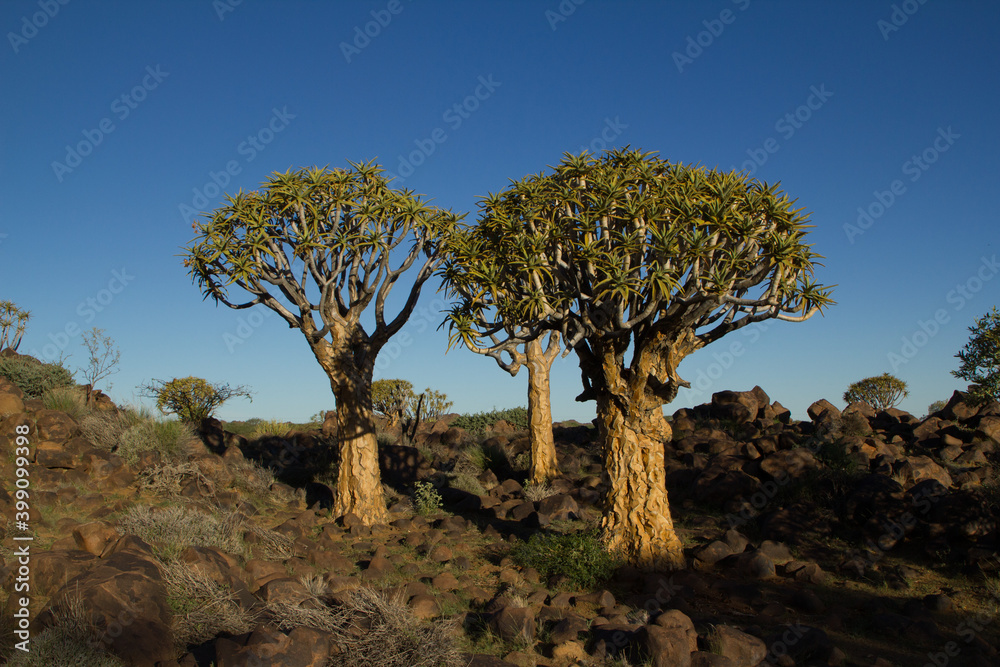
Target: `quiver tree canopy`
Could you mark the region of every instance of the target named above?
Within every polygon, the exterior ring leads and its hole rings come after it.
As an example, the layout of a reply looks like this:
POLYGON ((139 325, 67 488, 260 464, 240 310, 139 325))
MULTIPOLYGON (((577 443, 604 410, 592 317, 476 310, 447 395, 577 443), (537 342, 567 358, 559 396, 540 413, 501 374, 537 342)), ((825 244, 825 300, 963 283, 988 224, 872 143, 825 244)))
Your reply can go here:
POLYGON ((456 236, 442 274, 461 299, 448 315, 452 345, 458 341, 505 364, 518 363, 511 349, 553 330, 559 332, 567 353, 573 349, 579 358, 585 388, 578 400, 597 400, 598 423, 605 441, 605 461, 612 484, 606 499, 604 530, 610 546, 622 549, 630 560, 642 566, 680 566, 681 544, 673 533, 664 487, 663 444, 671 435, 661 409, 686 383, 677 374, 677 364, 691 352, 749 324, 771 318, 802 322, 832 303, 829 289, 812 280, 818 255, 804 242, 808 216, 774 185, 768 185, 745 175, 670 163, 654 156, 627 148, 598 156, 567 154, 551 173, 530 175, 481 201, 479 220, 473 232, 456 236))
POLYGON ((330 380, 337 403, 340 463, 333 511, 340 516, 351 512, 368 523, 385 520, 386 514, 379 476, 372 410, 371 385, 375 360, 381 348, 405 324, 417 301, 422 286, 439 266, 443 241, 456 228, 461 217, 425 203, 410 190, 392 190, 379 165, 350 163, 351 169, 303 169, 274 174, 258 191, 239 192, 195 227, 198 235, 187 249, 185 264, 206 296, 237 310, 263 304, 277 313, 293 328, 300 329, 330 380), (415 266, 417 270, 401 308, 394 316, 386 315, 387 297, 402 275, 415 266), (361 321, 362 313, 373 305, 375 326, 369 332, 361 321), (240 298, 229 295, 233 287, 241 288, 240 298))

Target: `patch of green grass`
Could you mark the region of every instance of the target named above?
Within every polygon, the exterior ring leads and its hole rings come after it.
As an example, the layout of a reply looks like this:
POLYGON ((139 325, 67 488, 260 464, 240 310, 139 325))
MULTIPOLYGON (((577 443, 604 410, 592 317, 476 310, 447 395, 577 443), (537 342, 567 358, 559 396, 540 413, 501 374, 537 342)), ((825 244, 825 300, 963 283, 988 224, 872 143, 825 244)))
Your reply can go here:
POLYGON ((86 406, 86 393, 78 387, 56 387, 46 391, 42 398, 45 409, 61 411, 67 414, 78 422, 91 411, 86 406))
POLYGON ((534 567, 545 579, 555 575, 562 575, 569 578, 579 589, 591 589, 611 578, 620 565, 620 559, 608 551, 600 540, 595 528, 579 532, 563 534, 553 533, 536 533, 526 542, 516 544, 509 554, 522 567, 534 567))

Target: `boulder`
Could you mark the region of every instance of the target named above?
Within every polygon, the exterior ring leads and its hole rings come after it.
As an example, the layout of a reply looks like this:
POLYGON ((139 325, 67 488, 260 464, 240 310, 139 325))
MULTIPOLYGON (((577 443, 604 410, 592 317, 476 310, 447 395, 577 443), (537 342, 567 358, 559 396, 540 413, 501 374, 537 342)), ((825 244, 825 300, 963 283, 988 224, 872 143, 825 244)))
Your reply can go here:
POLYGON ((718 419, 732 420, 738 423, 747 423, 756 419, 758 411, 761 406, 758 402, 758 396, 752 391, 737 392, 732 390, 713 393, 711 403, 711 415, 718 419))
POLYGON ((79 426, 75 420, 66 413, 55 410, 42 410, 36 414, 37 439, 59 442, 64 442, 80 433, 79 426))
POLYGON ((910 456, 904 462, 898 472, 904 476, 911 486, 926 479, 934 479, 946 488, 952 487, 953 481, 946 469, 936 463, 929 456, 910 456))
POLYGON ((171 623, 171 611, 166 599, 166 592, 156 564, 139 554, 124 551, 115 553, 104 559, 95 567, 73 578, 53 596, 49 604, 35 619, 36 632, 53 625, 75 605, 83 612, 84 621, 91 624, 98 634, 97 640, 130 665, 153 667, 157 662, 173 660, 175 653, 171 623))
POLYGON ((824 421, 831 419, 839 419, 841 416, 841 411, 826 399, 821 399, 810 405, 807 409, 807 413, 811 420, 815 422, 824 421))
POLYGON ((689 639, 684 629, 675 627, 668 628, 657 625, 646 625, 639 633, 639 643, 643 645, 653 667, 691 667, 691 651, 689 639))
POLYGON ((489 618, 489 626, 502 638, 507 641, 524 641, 530 644, 534 641, 536 630, 535 614, 531 608, 521 607, 511 607, 507 606, 489 618))
POLYGON ((767 656, 767 647, 763 640, 748 634, 728 625, 719 625, 714 627, 708 635, 707 640, 713 651, 731 660, 736 667, 755 667, 767 656))

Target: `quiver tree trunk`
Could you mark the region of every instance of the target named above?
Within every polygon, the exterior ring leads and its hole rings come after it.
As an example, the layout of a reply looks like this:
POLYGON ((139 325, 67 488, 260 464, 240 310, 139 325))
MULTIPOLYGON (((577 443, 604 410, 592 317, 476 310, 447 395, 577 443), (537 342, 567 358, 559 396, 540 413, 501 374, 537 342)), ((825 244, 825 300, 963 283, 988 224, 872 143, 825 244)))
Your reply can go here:
POLYGON ((672 401, 683 382, 675 371, 681 360, 701 345, 689 330, 673 340, 658 332, 636 341, 635 358, 629 368, 623 368, 622 359, 625 351, 621 342, 608 341, 604 347, 596 347, 590 377, 596 381, 592 389, 597 402, 598 427, 604 446, 605 467, 609 480, 602 523, 603 536, 609 549, 621 553, 630 564, 643 569, 681 569, 685 563, 682 545, 674 530, 665 484, 665 443, 671 439, 672 431, 662 412, 662 404, 672 401))
POLYGON ((622 554, 628 563, 644 569, 678 569, 684 566, 683 547, 674 530, 665 485, 664 442, 671 437, 671 429, 663 417, 659 407, 645 414, 637 414, 637 410, 623 409, 613 400, 598 399, 598 426, 605 448, 605 467, 611 484, 606 495, 602 529, 608 549, 622 554))
MULTIPOLYGON (((347 350, 337 353, 334 347, 325 341, 321 341, 313 347, 314 353, 329 377, 336 402, 339 460, 338 472, 332 512, 337 518, 352 513, 367 525, 387 523, 388 517, 379 469, 377 436, 375 430, 371 393, 372 364, 366 363, 359 368, 354 354, 347 350)), ((364 355, 365 359, 374 359, 374 354, 364 355)))
POLYGON ((558 346, 553 346, 547 351, 543 351, 540 338, 526 342, 525 347, 526 363, 528 370, 528 409, 531 461, 530 480, 536 484, 544 483, 559 474, 553 433, 550 394, 550 369, 558 350, 558 346))

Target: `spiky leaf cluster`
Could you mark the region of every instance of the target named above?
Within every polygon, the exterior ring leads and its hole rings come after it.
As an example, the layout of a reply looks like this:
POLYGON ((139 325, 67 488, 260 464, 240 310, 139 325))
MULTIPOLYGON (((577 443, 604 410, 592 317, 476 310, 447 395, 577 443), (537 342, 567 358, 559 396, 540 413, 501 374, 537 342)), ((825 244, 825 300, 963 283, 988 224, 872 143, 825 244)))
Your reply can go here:
POLYGON ((843 400, 848 403, 859 402, 864 402, 877 410, 883 410, 894 406, 908 395, 907 383, 886 372, 877 376, 866 378, 851 384, 843 396, 843 400))
POLYGON ((956 356, 961 362, 959 369, 951 373, 956 377, 971 383, 970 394, 974 402, 983 403, 992 400, 1000 400, 1000 311, 994 306, 991 311, 975 321, 974 326, 969 327, 970 339, 962 350, 956 356))
POLYGON ((226 197, 226 203, 193 228, 199 233, 187 249, 185 264, 205 295, 236 309, 263 303, 277 312, 293 327, 308 329, 311 339, 323 338, 334 325, 360 332, 360 313, 374 301, 376 327, 374 336, 384 341, 402 326, 416 302, 420 286, 438 265, 430 259, 423 265, 406 305, 394 320, 386 324, 384 310, 386 297, 401 274, 411 267, 422 253, 429 258, 436 256, 440 238, 457 225, 459 217, 425 203, 409 190, 392 190, 382 168, 373 163, 350 163, 351 169, 310 168, 276 173, 258 190, 226 197), (238 303, 230 300, 229 290, 234 284, 252 295, 249 301, 238 303), (322 325, 312 322, 311 312, 319 312, 322 325))
POLYGON ((690 328, 703 345, 747 324, 771 318, 801 322, 832 303, 830 288, 819 285, 812 279, 819 256, 805 242, 807 215, 775 185, 769 185, 740 174, 670 163, 647 153, 624 149, 596 156, 567 154, 552 173, 528 176, 480 202, 479 223, 454 239, 442 275, 449 290, 461 300, 450 313, 451 344, 461 343, 495 357, 514 340, 529 340, 548 328, 562 332, 567 351, 586 339, 647 335, 655 331, 673 336, 690 328))

